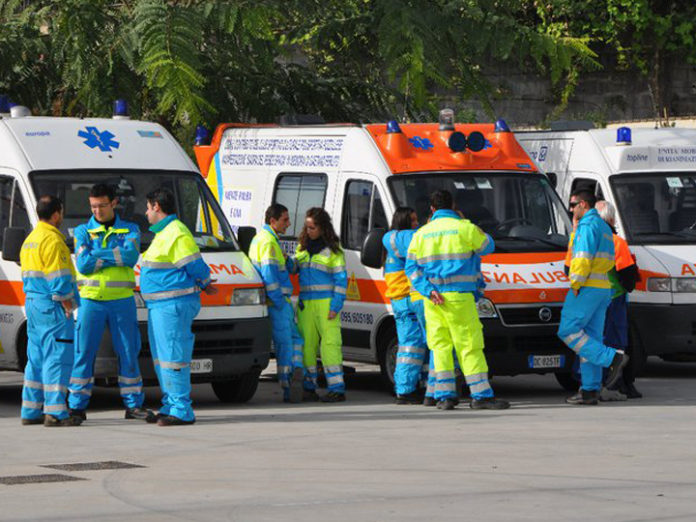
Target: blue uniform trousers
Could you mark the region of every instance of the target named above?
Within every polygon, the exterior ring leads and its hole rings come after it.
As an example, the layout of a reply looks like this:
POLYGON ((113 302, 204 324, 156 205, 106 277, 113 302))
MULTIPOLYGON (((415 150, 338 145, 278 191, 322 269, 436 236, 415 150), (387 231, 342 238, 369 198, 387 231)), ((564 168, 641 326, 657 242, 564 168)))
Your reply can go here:
POLYGON ((94 368, 95 361, 104 331, 107 324, 111 334, 113 350, 118 360, 118 381, 122 400, 127 408, 140 408, 144 401, 143 385, 138 360, 141 342, 137 319, 136 305, 134 297, 122 299, 103 301, 83 298, 78 313, 75 344, 75 359, 69 388, 70 390, 69 405, 71 409, 86 409, 92 393, 94 368))
POLYGON ((62 419, 69 417, 66 402, 67 388, 73 363, 74 349, 74 321, 72 317, 66 318, 63 307, 59 303, 48 298, 27 297, 25 305, 27 320, 28 345, 27 350, 28 361, 25 370, 22 400, 21 417, 25 419, 36 419, 41 417, 43 413, 62 419))
POLYGON ((418 307, 423 314, 422 300, 413 302, 409 296, 399 299, 395 299, 391 301, 397 329, 398 347, 394 377, 396 395, 404 395, 414 392, 422 379, 423 366, 427 353, 427 344, 425 336, 425 331, 421 326, 418 316, 418 307))
POLYGON ((191 404, 191 377, 190 368, 195 338, 191 330, 193 320, 200 310, 200 297, 195 295, 158 302, 148 303, 148 335, 153 362, 163 395, 159 414, 173 416, 186 421, 194 421, 195 417, 191 404))
POLYGON ((283 390, 284 398, 289 398, 290 379, 294 368, 303 368, 303 350, 304 342, 296 323, 294 309, 290 301, 286 297, 283 306, 279 307, 272 305, 268 307, 272 328, 272 336, 277 364, 278 380, 283 390))
POLYGON ((587 287, 582 287, 576 297, 571 290, 567 294, 561 314, 561 321, 559 326, 558 335, 570 349, 574 351, 580 358, 581 388, 587 391, 595 391, 601 389, 602 375, 602 368, 609 367, 617 351, 603 344, 604 327, 607 309, 610 303, 612 290, 587 287))

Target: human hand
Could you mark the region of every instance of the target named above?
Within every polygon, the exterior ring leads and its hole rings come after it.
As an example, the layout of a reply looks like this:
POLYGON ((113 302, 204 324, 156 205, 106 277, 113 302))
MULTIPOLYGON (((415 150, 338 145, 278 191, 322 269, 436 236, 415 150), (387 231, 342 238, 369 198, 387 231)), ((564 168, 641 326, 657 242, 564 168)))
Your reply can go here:
POLYGON ((61 304, 64 310, 64 311, 66 318, 70 318, 72 315, 74 308, 74 303, 72 299, 66 299, 68 300, 61 301, 61 304))
POLYGON ((217 280, 211 280, 210 284, 203 289, 203 293, 204 292, 208 295, 214 295, 218 293, 218 289, 217 288, 213 286, 213 283, 217 282, 217 280))
POLYGON ((328 318, 329 320, 333 320, 337 315, 337 312, 331 311, 329 311, 328 318))
POLYGON ((430 294, 429 298, 433 304, 438 305, 443 304, 444 302, 444 298, 438 291, 434 290, 433 290, 430 294))

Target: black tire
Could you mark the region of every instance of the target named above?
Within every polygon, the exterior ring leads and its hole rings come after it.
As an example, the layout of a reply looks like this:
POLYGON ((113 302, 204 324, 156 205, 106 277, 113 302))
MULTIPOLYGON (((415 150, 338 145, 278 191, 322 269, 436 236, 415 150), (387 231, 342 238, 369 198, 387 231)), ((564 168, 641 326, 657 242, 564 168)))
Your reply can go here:
POLYGON ((578 391, 580 384, 573 376, 572 373, 566 372, 555 372, 555 377, 557 381, 565 391, 574 392, 578 391))
POLYGON ((378 356, 382 380, 384 384, 390 391, 394 391, 394 373, 396 366, 396 357, 398 349, 398 341, 395 328, 390 328, 383 336, 379 348, 378 356))
POLYGON ((244 403, 249 401, 254 395, 257 389, 261 370, 254 370, 226 381, 218 381, 210 383, 215 394, 220 401, 226 403, 244 403))

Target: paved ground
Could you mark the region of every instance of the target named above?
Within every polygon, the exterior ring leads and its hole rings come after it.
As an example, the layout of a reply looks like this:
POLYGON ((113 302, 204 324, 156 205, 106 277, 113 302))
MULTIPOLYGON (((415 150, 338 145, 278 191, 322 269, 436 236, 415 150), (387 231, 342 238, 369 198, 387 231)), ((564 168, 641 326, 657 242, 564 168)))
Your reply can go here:
MULTIPOLYGON (((198 422, 191 427, 164 428, 123 420, 116 391, 100 389, 95 395, 88 422, 79 428, 49 430, 40 426, 21 427, 18 419, 21 383, 19 374, 0 372, 0 477, 63 473, 80 481, 0 486, 0 520, 130 520, 337 521, 438 520, 531 521, 696 521, 696 364, 650 363, 647 377, 638 383, 646 399, 584 408, 566 406, 553 377, 496 378, 493 383, 499 395, 512 399, 513 409, 503 412, 476 412, 463 408, 451 412, 393 405, 390 396, 382 390, 374 367, 361 367, 349 379, 349 401, 339 405, 308 404, 280 405, 277 383, 265 380, 255 398, 248 405, 229 407, 217 402, 208 386, 197 386, 194 393, 198 422), (144 466, 130 469, 63 472, 41 466, 45 465, 117 461, 144 466)), ((150 404, 156 404, 155 388, 150 388, 150 404)))

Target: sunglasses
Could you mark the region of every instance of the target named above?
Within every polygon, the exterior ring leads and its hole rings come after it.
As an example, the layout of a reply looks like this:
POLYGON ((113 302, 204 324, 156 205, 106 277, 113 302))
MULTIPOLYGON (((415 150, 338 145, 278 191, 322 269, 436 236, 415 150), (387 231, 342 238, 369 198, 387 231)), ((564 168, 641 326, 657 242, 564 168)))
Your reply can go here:
POLYGON ((572 210, 573 210, 575 206, 577 206, 580 202, 581 201, 576 201, 574 202, 570 202, 569 205, 569 209, 572 210))

